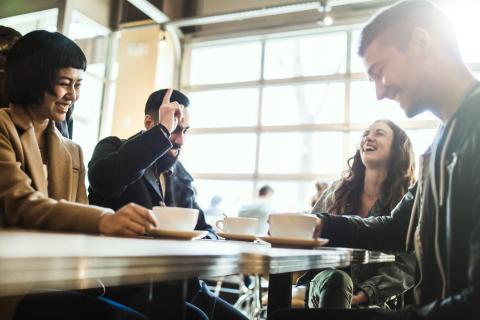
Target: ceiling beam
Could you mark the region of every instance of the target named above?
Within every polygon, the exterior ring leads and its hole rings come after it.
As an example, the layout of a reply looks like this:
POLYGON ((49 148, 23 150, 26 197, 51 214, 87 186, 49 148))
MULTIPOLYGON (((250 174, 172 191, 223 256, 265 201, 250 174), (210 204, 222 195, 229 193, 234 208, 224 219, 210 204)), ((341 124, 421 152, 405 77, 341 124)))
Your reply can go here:
POLYGON ((159 24, 163 24, 171 20, 170 19, 170 18, 166 15, 159 9, 147 0, 127 0, 127 1, 141 11, 150 18, 154 21, 159 24))
POLYGON ((221 14, 206 16, 201 16, 185 18, 171 21, 166 23, 166 25, 178 27, 179 28, 191 26, 196 26, 239 21, 250 19, 277 15, 314 10, 321 10, 324 3, 330 7, 335 7, 354 4, 375 3, 374 0, 335 0, 323 1, 316 0, 318 1, 311 1, 295 3, 277 6, 266 7, 254 9, 232 12, 221 14))

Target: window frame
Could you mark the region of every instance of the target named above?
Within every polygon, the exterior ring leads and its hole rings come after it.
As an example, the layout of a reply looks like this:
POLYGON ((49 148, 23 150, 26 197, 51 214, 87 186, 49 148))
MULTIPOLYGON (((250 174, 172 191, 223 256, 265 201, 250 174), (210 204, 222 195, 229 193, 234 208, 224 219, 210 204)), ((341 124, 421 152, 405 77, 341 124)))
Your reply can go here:
MULTIPOLYGON (((239 36, 235 38, 221 39, 188 39, 184 45, 184 54, 182 63, 181 84, 181 89, 187 93, 197 91, 225 89, 248 88, 255 88, 259 90, 258 113, 258 122, 256 126, 242 127, 210 128, 206 127, 198 128, 191 128, 190 134, 255 133, 257 137, 255 171, 249 174, 238 174, 192 173, 196 178, 204 180, 232 180, 239 181, 246 180, 255 182, 252 192, 253 199, 262 181, 281 182, 290 181, 294 183, 301 181, 307 181, 312 182, 318 180, 334 181, 340 177, 341 173, 334 175, 313 173, 309 174, 284 174, 280 173, 270 174, 259 172, 259 161, 261 149, 260 142, 261 134, 276 132, 343 132, 342 163, 342 168, 347 169, 347 160, 352 156, 349 152, 350 141, 352 137, 351 132, 364 130, 370 123, 350 121, 350 113, 351 85, 353 81, 368 81, 368 78, 364 72, 352 72, 352 40, 354 33, 360 29, 363 24, 353 24, 349 25, 318 29, 308 29, 257 35, 239 36), (347 32, 346 43, 346 66, 344 74, 310 76, 276 79, 264 79, 265 53, 265 42, 271 39, 308 36, 313 34, 330 33, 335 32, 347 32), (301 124, 289 125, 262 125, 262 111, 263 89, 267 87, 279 85, 295 85, 333 82, 339 81, 345 84, 344 118, 342 123, 301 124), (262 43, 260 71, 259 80, 255 81, 236 82, 220 84, 188 85, 189 60, 192 50, 199 47, 220 45, 246 41, 258 41, 262 43)), ((440 122, 436 120, 406 120, 395 122, 405 130, 436 129, 440 122)), ((468 65, 474 73, 480 74, 480 63, 468 65)))

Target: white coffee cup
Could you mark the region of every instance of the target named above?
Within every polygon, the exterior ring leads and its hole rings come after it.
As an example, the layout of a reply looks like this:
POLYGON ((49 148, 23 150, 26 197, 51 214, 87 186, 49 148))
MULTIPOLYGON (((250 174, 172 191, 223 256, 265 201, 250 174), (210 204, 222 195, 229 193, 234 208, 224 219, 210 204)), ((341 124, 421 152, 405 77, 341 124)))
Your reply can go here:
POLYGON ((314 215, 310 214, 292 213, 281 213, 277 214, 269 214, 269 227, 270 235, 274 237, 286 237, 295 238, 312 239, 314 231, 316 226, 316 222, 318 218, 314 215))
POLYGON ((168 207, 156 206, 151 209, 157 221, 157 228, 160 229, 170 230, 185 231, 190 231, 194 230, 197 222, 198 216, 199 211, 197 209, 174 207, 168 207))
POLYGON ((258 224, 258 218, 236 217, 226 217, 222 220, 218 220, 216 223, 216 227, 222 231, 227 233, 244 234, 255 234, 258 224))

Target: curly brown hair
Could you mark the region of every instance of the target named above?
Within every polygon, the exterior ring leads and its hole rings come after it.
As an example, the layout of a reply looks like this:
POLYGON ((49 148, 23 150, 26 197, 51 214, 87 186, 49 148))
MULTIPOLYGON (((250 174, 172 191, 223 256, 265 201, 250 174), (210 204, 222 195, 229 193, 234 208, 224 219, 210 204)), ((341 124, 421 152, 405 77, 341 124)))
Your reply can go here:
MULTIPOLYGON (((415 178, 414 174, 415 168, 415 159, 411 142, 404 130, 390 120, 386 119, 380 119, 373 123, 382 122, 389 126, 393 132, 393 139, 391 147, 390 159, 387 176, 383 182, 381 188, 381 192, 386 213, 389 213, 395 206, 406 192, 409 186, 415 182, 415 178)), ((334 193, 333 201, 327 209, 328 213, 339 214, 349 204, 354 213, 360 209, 360 197, 363 191, 365 174, 365 166, 362 161, 360 154, 360 149, 357 148, 355 155, 347 160, 349 169, 346 170, 334 193)))

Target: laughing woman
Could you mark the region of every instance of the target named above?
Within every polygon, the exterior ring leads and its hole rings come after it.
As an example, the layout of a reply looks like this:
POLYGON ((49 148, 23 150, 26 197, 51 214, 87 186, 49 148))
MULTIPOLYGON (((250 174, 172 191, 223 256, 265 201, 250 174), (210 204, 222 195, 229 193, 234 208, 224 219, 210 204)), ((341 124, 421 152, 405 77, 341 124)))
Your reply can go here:
MULTIPOLYGON (((72 104, 78 99, 83 75, 87 64, 84 54, 74 42, 59 33, 43 31, 34 31, 19 39, 9 52, 6 63, 6 78, 5 85, 10 107, 0 110, 0 229, 15 228, 110 235, 133 236, 143 234, 148 226, 156 223, 150 211, 137 205, 127 205, 115 212, 109 209, 88 205, 84 183, 85 172, 81 147, 60 135, 54 123, 63 121, 72 104)), ((99 317, 106 319, 144 319, 143 315, 102 298, 91 297, 77 292, 49 292, 40 294, 27 295, 11 301, 0 300, 2 319, 16 311, 14 319, 46 318, 53 319, 85 319, 99 317)))
POLYGON ((120 209, 115 213, 109 209, 93 206, 88 206, 84 182, 85 172, 81 148, 76 144, 61 136, 54 123, 63 121, 71 106, 79 97, 83 74, 86 68, 86 59, 80 48, 72 41, 59 33, 53 33, 45 31, 33 31, 22 38, 15 44, 9 53, 6 64, 6 79, 5 86, 10 104, 9 108, 0 110, 0 171, 2 175, 0 182, 0 227, 7 228, 11 227, 43 230, 129 236, 141 235, 149 225, 155 223, 149 211, 141 206, 128 205, 120 209))
MULTIPOLYGON (((333 214, 368 216, 388 215, 414 181, 414 158, 410 140, 404 131, 390 120, 377 120, 364 131, 359 147, 355 154, 349 161, 349 167, 344 178, 334 184, 326 190, 313 209, 312 213, 327 212, 333 214)), ((315 273, 308 273, 300 279, 300 283, 309 283, 309 288, 306 299, 308 308, 330 307, 337 308, 349 308, 353 306, 373 306, 388 307, 387 301, 409 289, 413 284, 414 260, 413 255, 403 254, 396 257, 398 262, 381 266, 369 265, 353 267, 350 275, 340 270, 326 270, 321 272, 310 282, 315 273)))

